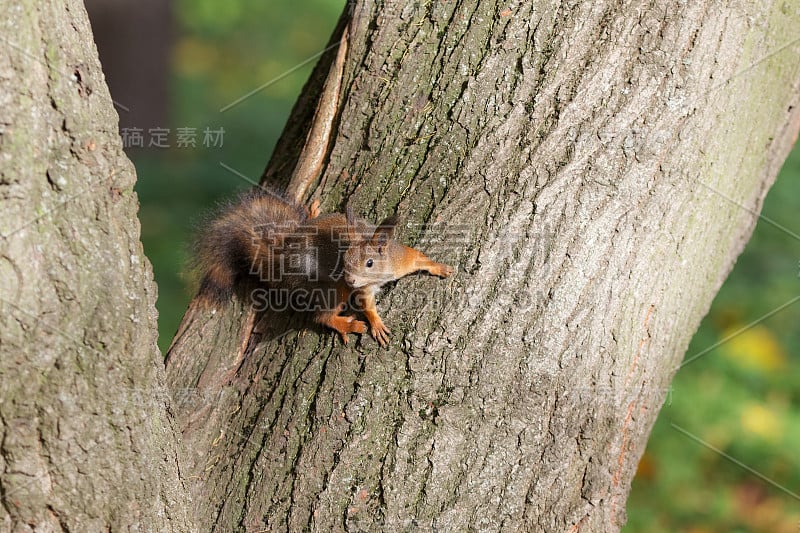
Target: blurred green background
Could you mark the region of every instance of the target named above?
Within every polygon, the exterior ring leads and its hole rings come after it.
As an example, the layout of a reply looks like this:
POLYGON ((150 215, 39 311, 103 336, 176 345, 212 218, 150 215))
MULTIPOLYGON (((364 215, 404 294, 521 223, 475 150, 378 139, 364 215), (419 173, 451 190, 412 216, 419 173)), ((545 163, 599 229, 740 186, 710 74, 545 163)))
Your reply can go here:
MULTIPOLYGON (((752 238, 692 342, 686 358, 720 344, 678 372, 642 459, 628 504, 627 533, 667 531, 706 532, 800 532, 800 399, 798 359, 800 352, 800 302, 791 305, 747 329, 748 325, 800 295, 800 239, 761 219, 752 238), (731 456, 729 460, 697 439, 731 456)), ((189 239, 200 218, 217 203, 258 180, 298 93, 310 73, 315 60, 281 78, 283 74, 323 49, 345 2, 341 0, 300 0, 285 4, 248 0, 182 0, 171 3, 171 39, 167 46, 168 74, 163 92, 167 111, 160 126, 169 129, 168 148, 149 147, 149 130, 143 131, 145 147, 127 150, 137 167, 143 244, 153 266, 159 290, 158 302, 161 349, 166 350, 193 293, 192 281, 184 273, 189 239), (178 128, 194 128, 196 147, 178 146, 178 128), (224 130, 222 146, 204 146, 204 129, 224 130), (220 109, 265 84, 255 95, 223 113, 220 109)), ((763 215, 800 234, 800 150, 795 148, 764 204, 763 215)), ((135 118, 120 110, 121 121, 135 123, 135 118)), ((100 48, 104 66, 110 60, 100 48)))

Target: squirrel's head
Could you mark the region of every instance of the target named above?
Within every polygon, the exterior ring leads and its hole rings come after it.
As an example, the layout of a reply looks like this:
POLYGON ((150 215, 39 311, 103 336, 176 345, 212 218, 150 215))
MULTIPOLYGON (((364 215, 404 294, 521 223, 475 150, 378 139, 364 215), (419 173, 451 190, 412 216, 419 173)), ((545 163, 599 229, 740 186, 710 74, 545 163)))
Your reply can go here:
POLYGON ((348 235, 350 244, 344 255, 344 273, 345 281, 351 288, 359 288, 372 285, 377 287, 383 284, 396 279, 395 270, 392 259, 392 248, 397 245, 392 239, 397 220, 395 216, 388 217, 373 231, 364 231, 360 229, 364 226, 353 216, 352 210, 348 207, 347 214, 348 235))

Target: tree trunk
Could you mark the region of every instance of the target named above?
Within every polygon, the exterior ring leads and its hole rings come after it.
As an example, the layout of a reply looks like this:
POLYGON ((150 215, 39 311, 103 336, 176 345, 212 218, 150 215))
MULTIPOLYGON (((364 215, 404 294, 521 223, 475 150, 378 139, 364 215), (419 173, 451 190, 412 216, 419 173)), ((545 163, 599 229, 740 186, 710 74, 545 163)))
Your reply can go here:
POLYGON ((761 202, 800 125, 797 5, 757 3, 731 6, 685 2, 504 5, 472 0, 414 5, 353 2, 336 32, 345 45, 323 57, 265 174, 305 201, 319 197, 328 210, 339 210, 348 198, 357 211, 376 220, 397 210, 408 223, 398 237, 459 268, 452 280, 411 277, 389 287, 378 303, 394 339, 386 352, 367 337, 344 348, 333 336, 288 313, 254 316, 245 297, 213 311, 193 302, 169 353, 168 374, 185 453, 178 453, 155 341, 154 286, 139 242, 132 169, 122 151, 82 5, 2 1, 7 20, 0 66, 3 106, 0 142, 2 317, 0 432, 0 519, 7 529, 296 530, 465 530, 618 531, 631 478, 667 386, 702 315, 752 230, 761 202))
POLYGON ((0 531, 101 531, 108 530, 187 531, 193 529, 187 518, 188 493, 179 475, 177 438, 173 420, 167 416, 164 368, 156 343, 155 285, 140 243, 134 168, 122 151, 117 120, 92 41, 89 23, 81 1, 0 1, 4 19, 0 57, 0 247, 0 323, 0 531))
MULTIPOLYGON (((305 201, 318 197, 328 211, 341 210, 346 201, 375 221, 396 211, 407 221, 400 239, 420 246, 431 258, 459 266, 455 277, 445 282, 423 276, 400 281, 379 298, 380 309, 394 336, 388 352, 367 337, 344 348, 333 336, 285 315, 254 316, 243 299, 213 311, 193 303, 168 355, 168 378, 173 388, 198 388, 196 395, 215 401, 181 403, 179 413, 201 526, 221 530, 462 530, 617 531, 625 521, 625 502, 636 466, 670 381, 699 322, 752 231, 766 191, 791 146, 798 127, 798 7, 782 3, 717 5, 701 2, 500 3, 464 0, 457 2, 355 2, 345 16, 333 44, 352 14, 334 127, 321 176, 295 174, 288 188, 305 201)), ((309 134, 310 107, 297 107, 265 178, 286 176, 309 134)), ((322 60, 300 100, 321 102, 337 83, 336 50, 322 60)))

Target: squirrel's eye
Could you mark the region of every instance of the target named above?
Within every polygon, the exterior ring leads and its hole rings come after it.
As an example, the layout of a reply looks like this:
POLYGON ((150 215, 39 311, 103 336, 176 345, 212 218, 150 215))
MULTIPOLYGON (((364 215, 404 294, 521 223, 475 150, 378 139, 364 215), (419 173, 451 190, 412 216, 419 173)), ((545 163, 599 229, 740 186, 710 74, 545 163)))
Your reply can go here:
POLYGON ((368 259, 366 262, 366 266, 367 268, 371 268, 373 265, 373 261, 372 259, 368 259))

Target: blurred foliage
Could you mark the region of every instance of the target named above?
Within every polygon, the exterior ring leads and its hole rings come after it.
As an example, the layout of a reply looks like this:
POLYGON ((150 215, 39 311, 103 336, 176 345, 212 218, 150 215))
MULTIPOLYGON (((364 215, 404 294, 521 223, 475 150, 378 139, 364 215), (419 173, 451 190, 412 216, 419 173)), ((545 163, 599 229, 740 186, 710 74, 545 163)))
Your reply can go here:
MULTIPOLYGON (((800 240, 761 219, 752 238, 689 347, 686 359, 717 345, 677 373, 642 460, 629 502, 626 533, 667 531, 704 532, 800 532, 800 501, 683 433, 682 429, 791 491, 800 493, 800 455, 795 447, 800 440, 800 399, 798 357, 800 353, 800 301, 751 326, 747 326, 800 294, 800 240)), ((257 182, 291 108, 315 61, 275 82, 269 83, 324 48, 345 2, 339 0, 301 0, 281 5, 253 0, 181 0, 173 4, 178 25, 172 59, 171 128, 198 128, 197 148, 137 149, 128 151, 138 168, 142 234, 146 254, 152 260, 159 289, 160 347, 166 350, 195 288, 185 267, 192 233, 200 218, 218 202, 250 186, 247 180, 223 168, 222 164, 257 182), (225 130, 222 148, 200 146, 205 127, 225 130), (219 110, 266 83, 265 88, 223 113, 219 110)), ((800 234, 800 150, 795 149, 764 204, 763 215, 800 234)))

